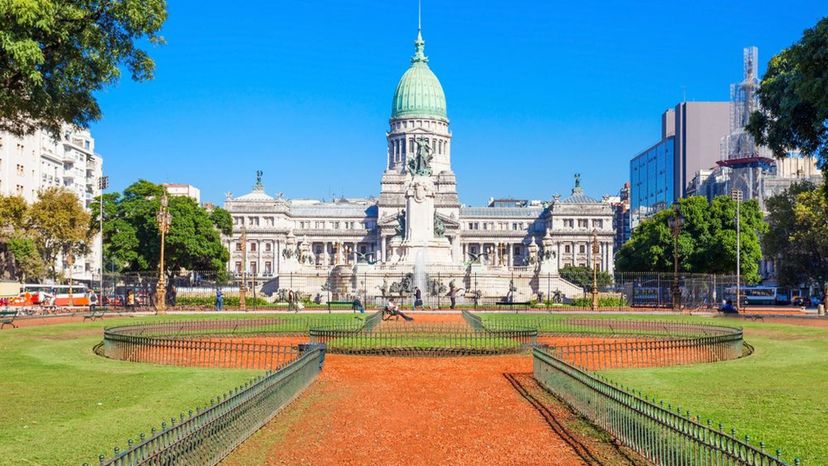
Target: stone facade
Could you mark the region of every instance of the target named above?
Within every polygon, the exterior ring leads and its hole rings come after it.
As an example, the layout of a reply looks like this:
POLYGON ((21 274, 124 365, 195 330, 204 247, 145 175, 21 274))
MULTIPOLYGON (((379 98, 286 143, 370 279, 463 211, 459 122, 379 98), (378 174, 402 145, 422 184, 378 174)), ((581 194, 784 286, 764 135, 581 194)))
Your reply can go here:
POLYGON ((470 296, 503 298, 513 286, 513 297, 528 299, 556 291, 571 297, 582 295, 582 289, 560 278, 558 271, 567 265, 596 266, 612 274, 614 249, 613 206, 585 195, 577 178, 570 197, 512 207, 468 207, 461 205, 451 161, 451 134, 442 87, 427 65, 422 37, 418 35, 415 54, 395 91, 386 139, 388 150, 378 199, 335 199, 329 202, 272 197, 265 192, 260 175, 251 193, 236 197, 228 194, 224 206, 234 219, 234 233, 224 241, 232 254, 227 269, 238 276, 254 277, 265 293, 276 288, 291 289, 337 299, 351 294, 387 296, 389 286, 409 273, 418 287, 431 287, 437 276, 444 287, 451 281, 462 291, 460 301, 470 296), (598 254, 593 254, 593 242, 597 242, 598 254), (242 247, 242 235, 248 246, 242 247))

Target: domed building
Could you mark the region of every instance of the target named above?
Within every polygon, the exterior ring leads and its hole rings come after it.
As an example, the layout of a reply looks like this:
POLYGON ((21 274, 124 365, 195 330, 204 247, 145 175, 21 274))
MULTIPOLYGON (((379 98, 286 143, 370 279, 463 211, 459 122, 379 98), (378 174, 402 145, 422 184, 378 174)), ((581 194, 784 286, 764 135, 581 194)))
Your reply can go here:
POLYGON ((228 194, 224 206, 234 219, 234 233, 225 240, 231 255, 227 270, 263 291, 292 288, 312 298, 339 300, 357 294, 370 303, 396 293, 403 296, 415 286, 420 286, 427 304, 435 305, 451 284, 460 291, 459 302, 474 296, 493 301, 502 299, 513 287, 513 297, 527 300, 558 291, 567 296, 580 295, 584 290, 560 278, 557 270, 567 265, 597 265, 602 270, 612 273, 614 232, 612 205, 584 194, 577 174, 575 186, 567 199, 556 195, 546 201, 492 200, 484 207, 467 207, 460 204, 455 174, 451 165, 452 139, 444 89, 429 65, 422 33, 418 30, 414 54, 394 91, 388 128, 386 163, 381 179, 379 197, 366 199, 344 198, 327 201, 285 198, 267 195, 259 172, 253 192, 237 197, 228 194), (598 253, 592 253, 596 241, 598 253))

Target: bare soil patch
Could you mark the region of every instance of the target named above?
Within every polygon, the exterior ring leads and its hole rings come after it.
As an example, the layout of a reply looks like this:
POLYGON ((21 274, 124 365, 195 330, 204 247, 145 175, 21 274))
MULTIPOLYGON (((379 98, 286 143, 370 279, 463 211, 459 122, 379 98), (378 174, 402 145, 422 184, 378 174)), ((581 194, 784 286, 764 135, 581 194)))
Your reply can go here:
POLYGON ((225 463, 231 465, 264 464, 424 464, 543 464, 564 465, 597 464, 585 459, 581 447, 575 447, 549 426, 546 419, 521 395, 504 375, 508 373, 527 373, 532 371, 532 358, 527 355, 449 358, 406 358, 328 355, 320 378, 296 401, 235 452, 225 463))

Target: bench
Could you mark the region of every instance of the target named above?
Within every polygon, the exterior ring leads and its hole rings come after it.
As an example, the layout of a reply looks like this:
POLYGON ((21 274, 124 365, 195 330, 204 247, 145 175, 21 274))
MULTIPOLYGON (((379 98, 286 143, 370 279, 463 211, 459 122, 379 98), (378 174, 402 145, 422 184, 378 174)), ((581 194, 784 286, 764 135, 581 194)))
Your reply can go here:
POLYGON ((348 301, 328 301, 327 303, 327 307, 330 314, 332 306, 348 306, 355 312, 358 310, 356 306, 354 306, 354 302, 355 301, 352 300, 348 301))
POLYGON ((0 329, 4 328, 7 325, 11 325, 13 328, 17 328, 14 321, 18 314, 17 310, 13 311, 0 311, 0 329))
POLYGON ((83 316, 83 321, 89 320, 93 321, 97 319, 103 319, 104 316, 108 309, 104 307, 99 307, 91 311, 83 316))
MULTIPOLYGON (((529 301, 522 302, 514 301, 499 301, 494 304, 497 306, 507 306, 513 308, 516 306, 522 307, 524 310, 528 310, 528 309, 531 304, 529 301)), ((517 312, 517 308, 515 311, 517 312)))

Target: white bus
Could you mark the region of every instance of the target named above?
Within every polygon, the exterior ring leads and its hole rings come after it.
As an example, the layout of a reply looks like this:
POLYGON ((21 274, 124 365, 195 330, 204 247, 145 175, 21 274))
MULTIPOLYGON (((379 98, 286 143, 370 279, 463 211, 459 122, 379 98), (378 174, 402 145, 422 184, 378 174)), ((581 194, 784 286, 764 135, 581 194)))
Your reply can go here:
MULTIPOLYGON (((740 288, 740 298, 743 305, 783 305, 791 303, 791 296, 789 288, 768 286, 751 286, 740 288)), ((725 291, 725 300, 735 301, 736 287, 728 287, 725 291)))

